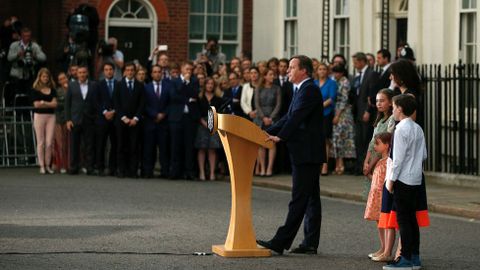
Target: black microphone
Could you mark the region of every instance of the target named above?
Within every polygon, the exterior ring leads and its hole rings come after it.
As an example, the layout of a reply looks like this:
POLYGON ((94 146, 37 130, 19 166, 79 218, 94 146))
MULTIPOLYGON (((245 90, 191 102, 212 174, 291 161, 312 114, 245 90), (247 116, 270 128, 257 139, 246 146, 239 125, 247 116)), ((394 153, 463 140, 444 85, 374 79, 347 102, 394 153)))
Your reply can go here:
POLYGON ((220 107, 218 111, 219 113, 223 113, 228 106, 233 101, 233 97, 228 99, 227 99, 220 107))

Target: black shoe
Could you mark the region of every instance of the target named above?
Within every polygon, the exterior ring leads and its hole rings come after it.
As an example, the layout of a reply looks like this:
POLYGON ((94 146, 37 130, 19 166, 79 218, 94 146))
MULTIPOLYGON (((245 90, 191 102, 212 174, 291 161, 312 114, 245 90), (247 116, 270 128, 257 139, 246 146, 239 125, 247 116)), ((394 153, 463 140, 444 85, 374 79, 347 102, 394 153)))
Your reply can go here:
POLYGON ((154 177, 153 173, 144 173, 142 176, 142 178, 146 179, 150 179, 154 177))
POLYGON ((290 253, 301 254, 317 254, 317 249, 313 247, 310 247, 300 246, 294 249, 290 250, 290 253))
POLYGON ((106 175, 104 171, 105 170, 99 170, 97 174, 98 176, 103 177, 106 175))
POLYGON ((284 250, 282 247, 278 247, 273 244, 272 243, 271 241, 267 241, 257 240, 257 244, 264 247, 269 249, 272 250, 280 255, 282 255, 284 250))
POLYGON ((68 170, 68 174, 71 175, 77 175, 79 173, 78 169, 71 169, 73 170, 68 170))
POLYGON ((165 179, 169 178, 167 174, 161 174, 157 177, 160 178, 165 179))
POLYGON ((94 170, 92 169, 89 170, 88 169, 86 174, 90 176, 95 175, 96 175, 94 170))
POLYGON ((117 175, 118 178, 125 178, 125 174, 122 172, 118 172, 117 175))

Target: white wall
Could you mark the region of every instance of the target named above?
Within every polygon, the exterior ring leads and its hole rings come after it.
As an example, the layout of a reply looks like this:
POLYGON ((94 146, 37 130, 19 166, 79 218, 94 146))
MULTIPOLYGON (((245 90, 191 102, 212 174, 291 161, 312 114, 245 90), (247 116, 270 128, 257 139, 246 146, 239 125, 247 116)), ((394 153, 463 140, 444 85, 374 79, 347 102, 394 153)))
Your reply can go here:
MULTIPOLYGON (((456 63, 459 58, 459 23, 460 17, 459 13, 461 0, 410 0, 408 12, 408 42, 413 49, 418 63, 437 64, 443 64, 456 63)), ((269 58, 273 56, 284 57, 284 26, 285 0, 253 0, 253 61, 269 58)), ((349 14, 350 30, 350 53, 353 54, 358 51, 370 52, 374 53, 380 48, 381 0, 350 0, 349 14)), ((320 58, 321 52, 322 0, 298 0, 298 53, 320 58)), ((391 5, 390 21, 391 27, 390 32, 391 54, 395 54, 394 50, 396 35, 395 22, 396 16, 405 16, 396 11, 401 0, 392 0, 391 5)), ((330 43, 331 47, 330 56, 333 52, 333 18, 330 22, 330 43)), ((477 42, 480 42, 480 25, 477 29, 477 42)), ((480 61, 480 45, 477 49, 477 61, 480 61)), ((332 4, 331 8, 332 18, 334 10, 332 4)), ((347 56, 349 63, 351 55, 347 56)), ((480 14, 476 20, 480 20, 480 14)), ((480 12, 480 4, 478 8, 480 12)))
POLYGON ((283 55, 283 45, 284 11, 285 13, 284 5, 284 1, 272 0, 253 0, 253 22, 252 45, 252 55, 253 61, 267 60, 273 56, 279 57, 283 55))

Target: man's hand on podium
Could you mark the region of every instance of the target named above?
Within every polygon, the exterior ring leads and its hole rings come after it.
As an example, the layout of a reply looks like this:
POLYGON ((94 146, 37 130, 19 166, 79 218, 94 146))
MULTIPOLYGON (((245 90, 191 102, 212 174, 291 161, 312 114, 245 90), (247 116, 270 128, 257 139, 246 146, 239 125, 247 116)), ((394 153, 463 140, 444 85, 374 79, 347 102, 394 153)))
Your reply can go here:
POLYGON ((279 137, 275 136, 273 136, 269 134, 266 131, 265 133, 267 136, 266 140, 265 138, 266 143, 268 141, 274 141, 272 142, 277 143, 281 141, 281 139, 279 137))

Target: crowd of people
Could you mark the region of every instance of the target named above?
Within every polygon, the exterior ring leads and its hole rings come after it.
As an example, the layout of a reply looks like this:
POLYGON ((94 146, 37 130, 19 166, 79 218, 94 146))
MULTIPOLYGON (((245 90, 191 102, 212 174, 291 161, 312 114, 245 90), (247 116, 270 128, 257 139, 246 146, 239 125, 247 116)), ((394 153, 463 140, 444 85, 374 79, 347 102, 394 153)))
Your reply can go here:
MULTIPOLYGON (((196 179, 215 179, 218 172, 228 173, 218 136, 209 137, 206 127, 206 117, 209 106, 215 106, 220 113, 229 113, 247 118, 263 129, 267 129, 287 113, 293 94, 292 85, 287 78, 289 60, 273 58, 255 63, 247 56, 233 57, 228 63, 224 54, 220 52, 217 40, 209 38, 204 50, 198 53, 195 62, 170 63, 168 52, 155 48, 143 67, 138 61, 126 63, 114 37, 99 43, 94 63, 76 60, 77 55, 69 56, 72 36, 67 37, 67 43, 57 59, 61 70, 54 81, 52 72, 41 67, 47 56, 32 38, 32 31, 24 26, 15 31, 6 54, 10 66, 9 77, 14 93, 4 93, 7 106, 18 92, 27 93, 33 106, 38 158, 41 172, 68 172, 75 174, 83 167, 87 174, 133 176, 153 177, 156 160, 160 165, 160 177, 196 179)), ((326 162, 322 168, 321 174, 344 174, 346 160, 356 161, 348 173, 371 175, 374 166, 371 140, 374 128, 378 124, 376 102, 376 94, 383 89, 398 89, 395 84, 407 83, 408 89, 419 89, 419 83, 406 78, 405 67, 415 72, 413 51, 407 46, 401 46, 397 53, 398 60, 392 64, 390 52, 382 48, 372 60, 371 54, 357 53, 352 56, 354 73, 349 75, 346 56, 337 54, 327 63, 313 58, 313 76, 322 93, 324 110, 323 127, 327 148, 327 158, 335 161, 334 169, 326 162)), ((289 155, 284 144, 279 143, 275 148, 259 150, 255 175, 270 176, 276 172, 289 172, 289 155)), ((12 27, 13 19, 3 27, 12 27)))
MULTIPOLYGON (((126 62, 123 54, 117 47, 118 41, 113 37, 94 45, 87 38, 83 44, 78 44, 78 35, 68 35, 57 56, 60 71, 56 75, 44 66, 47 56, 33 39, 31 30, 23 26, 16 17, 10 17, 0 29, 0 41, 1 81, 10 83, 12 91, 3 94, 6 106, 18 106, 17 95, 29 97, 22 105, 33 106, 33 123, 37 144, 36 151, 41 174, 67 173, 78 174, 83 171, 88 175, 127 177, 215 180, 219 174, 229 174, 218 134, 211 136, 206 124, 209 107, 214 106, 219 113, 231 114, 248 119, 265 131, 275 130, 286 114, 291 113, 296 86, 308 79, 313 79, 314 86, 309 84, 308 89, 318 89, 321 122, 307 128, 322 132, 318 146, 325 145, 324 162, 320 169, 323 176, 330 173, 341 175, 346 172, 346 160, 355 163, 347 172, 366 176, 372 180, 364 219, 377 221, 381 246, 379 250, 368 255, 373 261, 389 261, 398 256, 397 264, 406 259, 410 264, 419 264, 419 239, 418 226, 425 226, 429 224, 423 175, 421 165, 426 156, 423 134, 420 127, 423 119, 421 104, 421 79, 416 70, 413 50, 407 45, 399 46, 394 62, 389 51, 382 48, 374 54, 358 52, 351 56, 353 71, 350 75, 346 56, 337 53, 328 62, 299 56, 296 68, 304 69, 302 60, 312 66, 296 84, 290 81, 292 70, 291 61, 284 58, 253 62, 247 54, 227 60, 216 39, 210 38, 194 61, 170 62, 168 51, 159 46, 155 48, 148 59, 126 62), (397 227, 403 237, 396 254, 391 256, 397 227), (407 175, 400 168, 411 165, 411 174, 407 175), (393 189, 403 196, 392 196, 393 189), (333 160, 334 166, 329 166, 328 160, 333 160)), ((265 178, 280 172, 289 172, 292 156, 281 136, 270 137, 277 143, 270 149, 259 148, 254 174, 265 178)), ((287 241, 281 245, 269 241, 261 244, 281 253, 292 244, 287 241)), ((299 253, 316 252, 318 244, 298 248, 299 253)), ((305 123, 300 123, 297 129, 306 130, 305 123)), ((321 223, 321 209, 317 224, 321 223)))

